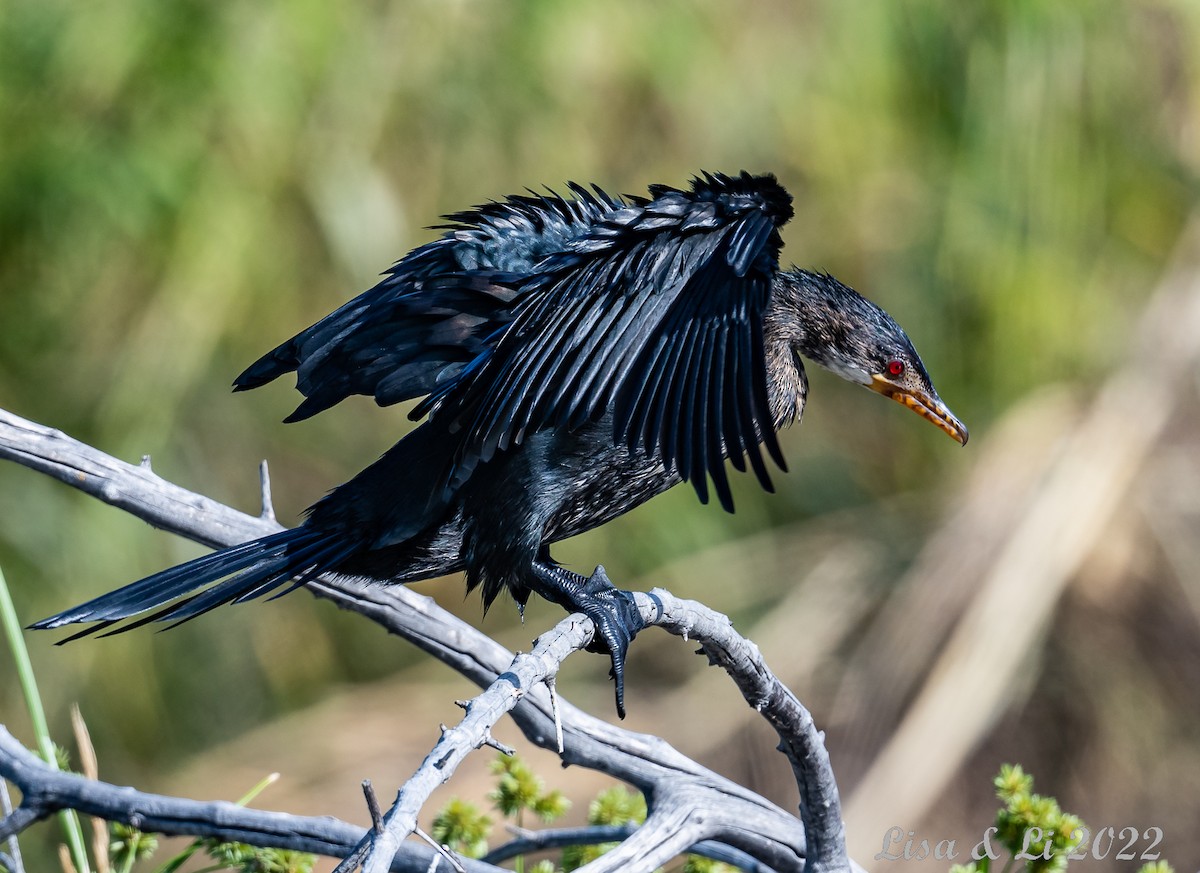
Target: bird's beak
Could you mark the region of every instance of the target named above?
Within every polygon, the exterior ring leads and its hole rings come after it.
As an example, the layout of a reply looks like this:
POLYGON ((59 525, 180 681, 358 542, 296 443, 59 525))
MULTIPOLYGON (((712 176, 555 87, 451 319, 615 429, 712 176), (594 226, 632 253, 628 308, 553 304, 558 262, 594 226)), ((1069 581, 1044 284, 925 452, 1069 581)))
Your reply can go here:
POLYGON ((935 392, 907 388, 894 384, 881 375, 872 375, 869 388, 902 404, 920 415, 940 428, 962 445, 966 444, 969 436, 967 428, 963 424, 949 409, 935 392))

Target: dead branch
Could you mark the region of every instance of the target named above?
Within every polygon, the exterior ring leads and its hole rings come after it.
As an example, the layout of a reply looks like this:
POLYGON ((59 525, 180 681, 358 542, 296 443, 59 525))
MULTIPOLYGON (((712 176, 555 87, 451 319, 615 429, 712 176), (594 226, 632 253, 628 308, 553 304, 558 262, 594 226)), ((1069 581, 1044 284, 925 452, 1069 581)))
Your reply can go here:
MULTIPOLYGON (((0 840, 14 836, 35 822, 67 808, 106 820, 125 823, 148 832, 205 837, 339 857, 351 852, 364 833, 364 829, 330 817, 304 817, 284 813, 249 809, 225 801, 205 802, 147 793, 57 770, 21 745, 7 730, 0 726, 0 774, 23 792, 20 806, 0 821, 0 840)), ((436 852, 422 845, 408 843, 398 848, 389 869, 398 873, 426 873, 436 852)), ((501 869, 491 864, 463 859, 468 873, 497 873, 501 869)))
MULTIPOLYGON (((562 762, 596 769, 638 787, 648 796, 650 814, 646 824, 621 846, 586 867, 590 870, 651 869, 703 840, 734 847, 768 868, 793 871, 806 865, 810 871, 848 870, 838 795, 821 736, 807 711, 767 667, 755 646, 734 632, 727 618, 694 602, 679 600, 663 590, 637 596, 646 621, 700 643, 702 650, 732 677, 745 698, 776 730, 801 792, 801 820, 683 756, 662 739, 614 727, 561 700, 556 711, 546 683, 569 654, 587 645, 592 633, 591 621, 575 615, 555 627, 540 654, 515 663, 511 653, 471 626, 403 586, 366 586, 342 579, 324 578, 308 585, 310 592, 370 618, 444 662, 487 690, 471 704, 458 728, 446 731, 427 761, 442 782, 467 752, 484 744, 496 719, 508 712, 533 744, 558 752, 561 721, 562 762)), ((212 546, 230 545, 280 529, 269 511, 269 492, 264 489, 264 513, 250 516, 162 480, 146 465, 128 465, 56 431, 0 410, 0 456, 41 471, 162 528, 212 546)), ((385 869, 392 852, 415 827, 415 813, 424 799, 425 769, 402 789, 386 820, 383 843, 371 856, 369 869, 385 869)))

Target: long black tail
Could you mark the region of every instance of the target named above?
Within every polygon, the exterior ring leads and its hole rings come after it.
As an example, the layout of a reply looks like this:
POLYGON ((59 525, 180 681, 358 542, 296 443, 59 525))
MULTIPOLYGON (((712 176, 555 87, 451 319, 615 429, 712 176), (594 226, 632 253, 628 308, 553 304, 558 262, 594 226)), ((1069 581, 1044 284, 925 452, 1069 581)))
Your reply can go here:
POLYGON ((178 625, 226 603, 237 603, 261 597, 292 581, 292 586, 278 593, 277 597, 302 585, 320 573, 334 569, 362 545, 343 531, 319 530, 302 525, 212 553, 155 574, 37 622, 31 628, 50 629, 83 622, 98 623, 63 640, 59 644, 103 631, 102 635, 119 633, 153 622, 172 621, 178 625), (120 621, 166 605, 166 607, 118 628, 112 628, 120 621))

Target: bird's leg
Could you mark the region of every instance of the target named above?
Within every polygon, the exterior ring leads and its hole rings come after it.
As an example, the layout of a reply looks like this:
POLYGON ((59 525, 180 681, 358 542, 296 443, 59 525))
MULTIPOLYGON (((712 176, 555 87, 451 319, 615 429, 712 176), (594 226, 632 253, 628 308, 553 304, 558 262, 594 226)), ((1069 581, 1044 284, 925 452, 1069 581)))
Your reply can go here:
POLYGON ((542 597, 560 605, 570 612, 580 612, 593 621, 596 628, 593 640, 587 650, 610 654, 612 664, 610 675, 615 681, 616 710, 620 718, 625 718, 624 697, 624 666, 629 645, 636 634, 646 626, 631 592, 616 588, 608 578, 602 566, 598 566, 589 578, 557 566, 547 557, 533 562, 534 590, 542 597))

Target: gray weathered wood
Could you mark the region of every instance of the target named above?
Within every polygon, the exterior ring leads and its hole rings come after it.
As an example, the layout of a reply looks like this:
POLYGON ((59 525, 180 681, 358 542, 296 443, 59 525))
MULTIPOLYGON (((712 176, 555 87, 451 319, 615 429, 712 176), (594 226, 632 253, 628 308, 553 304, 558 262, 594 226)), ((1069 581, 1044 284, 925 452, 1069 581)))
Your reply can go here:
MULTIPOLYGON (((16 834, 31 824, 66 807, 110 821, 126 823, 148 832, 205 837, 340 857, 350 852, 364 834, 364 829, 331 817, 306 817, 247 808, 223 801, 205 802, 147 793, 51 768, 35 754, 26 749, 0 725, 0 775, 22 789, 22 804, 9 816, 0 821, 0 839, 16 834)), ((400 848, 389 868, 396 873, 426 873, 436 852, 411 842, 400 848)), ((464 859, 468 873, 499 873, 503 869, 492 864, 464 859)))

